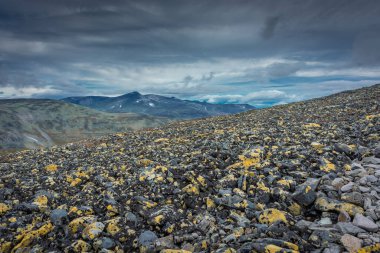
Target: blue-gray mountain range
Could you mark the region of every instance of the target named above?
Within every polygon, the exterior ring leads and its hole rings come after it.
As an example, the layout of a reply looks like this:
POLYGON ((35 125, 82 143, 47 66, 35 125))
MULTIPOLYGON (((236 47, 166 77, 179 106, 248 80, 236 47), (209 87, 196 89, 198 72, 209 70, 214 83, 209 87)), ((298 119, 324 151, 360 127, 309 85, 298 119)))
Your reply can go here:
POLYGON ((143 95, 138 92, 132 92, 124 95, 115 97, 95 96, 90 96, 70 97, 63 99, 64 101, 102 111, 116 113, 123 113, 127 112, 132 113, 144 114, 169 118, 174 119, 186 119, 208 117, 243 112, 249 110, 255 109, 255 107, 248 104, 214 104, 196 101, 183 100, 172 97, 168 97, 150 94, 143 95))

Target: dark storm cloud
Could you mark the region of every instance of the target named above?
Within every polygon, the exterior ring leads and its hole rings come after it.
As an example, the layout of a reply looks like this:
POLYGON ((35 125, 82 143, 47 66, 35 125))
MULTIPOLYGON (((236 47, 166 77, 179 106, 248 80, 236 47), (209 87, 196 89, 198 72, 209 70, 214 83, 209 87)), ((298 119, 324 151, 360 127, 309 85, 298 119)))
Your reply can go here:
POLYGON ((240 82, 251 83, 251 88, 265 89, 264 82, 269 86, 273 80, 293 76, 314 76, 319 73, 344 76, 351 75, 358 77, 377 78, 375 67, 380 65, 379 44, 380 14, 380 3, 375 0, 362 1, 358 0, 294 0, 286 1, 264 0, 260 1, 228 0, 198 1, 170 0, 161 1, 155 0, 124 1, 118 0, 13 0, 0 2, 0 88, 4 94, 17 93, 17 89, 27 88, 39 95, 62 96, 75 93, 116 94, 134 90, 167 94, 179 94, 184 97, 197 93, 201 95, 215 93, 247 92, 236 88, 233 83, 240 82), (360 75, 358 67, 366 69, 360 75))
POLYGON ((267 39, 271 38, 278 23, 279 23, 280 17, 278 16, 274 16, 276 17, 270 17, 265 21, 265 25, 263 30, 262 31, 262 36, 266 39, 267 39))

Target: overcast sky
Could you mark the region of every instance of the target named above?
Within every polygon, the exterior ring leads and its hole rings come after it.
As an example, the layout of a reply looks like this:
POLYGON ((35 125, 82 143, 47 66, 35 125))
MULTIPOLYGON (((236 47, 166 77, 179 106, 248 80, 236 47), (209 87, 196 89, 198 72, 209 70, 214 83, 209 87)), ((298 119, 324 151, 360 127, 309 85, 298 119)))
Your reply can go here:
POLYGON ((380 0, 294 0, 281 1, 199 0, 195 1, 167 0, 136 1, 98 0, 0 0, 0 98, 27 97, 40 97, 59 98, 76 95, 119 95, 133 91, 166 95, 189 99, 196 99, 216 103, 248 103, 259 106, 283 103, 321 96, 344 90, 380 83, 380 0))

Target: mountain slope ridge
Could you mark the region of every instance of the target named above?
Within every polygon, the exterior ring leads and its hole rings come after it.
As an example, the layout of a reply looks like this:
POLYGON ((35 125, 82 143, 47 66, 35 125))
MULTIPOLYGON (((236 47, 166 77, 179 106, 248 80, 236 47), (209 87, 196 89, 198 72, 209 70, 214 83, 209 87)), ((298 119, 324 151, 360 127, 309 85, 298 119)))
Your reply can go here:
POLYGON ((90 137, 98 137, 108 133, 122 132, 147 127, 157 126, 168 122, 168 119, 150 116, 141 115, 130 113, 113 114, 97 111, 84 107, 67 103, 60 101, 44 99, 8 99, 6 100, 0 100, 0 150, 9 149, 31 148, 51 146, 55 144, 60 144, 90 137))

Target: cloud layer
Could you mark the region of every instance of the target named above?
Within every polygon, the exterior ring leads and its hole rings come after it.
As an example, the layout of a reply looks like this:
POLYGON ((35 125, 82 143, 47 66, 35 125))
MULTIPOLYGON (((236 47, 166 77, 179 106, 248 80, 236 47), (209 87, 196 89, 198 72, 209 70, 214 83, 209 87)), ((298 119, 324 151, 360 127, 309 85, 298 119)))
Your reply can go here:
POLYGON ((162 1, 154 0, 126 1, 116 0, 100 1, 54 0, 50 1, 38 0, 14 0, 0 2, 0 98, 23 97, 51 97, 56 98, 73 95, 116 95, 135 90, 142 92, 176 96, 181 98, 196 99, 219 103, 232 102, 242 102, 260 106, 289 102, 312 97, 326 95, 336 91, 373 84, 380 81, 380 16, 380 5, 378 1, 343 0, 329 1, 321 0, 257 1, 230 0, 197 1, 171 0, 162 1))

